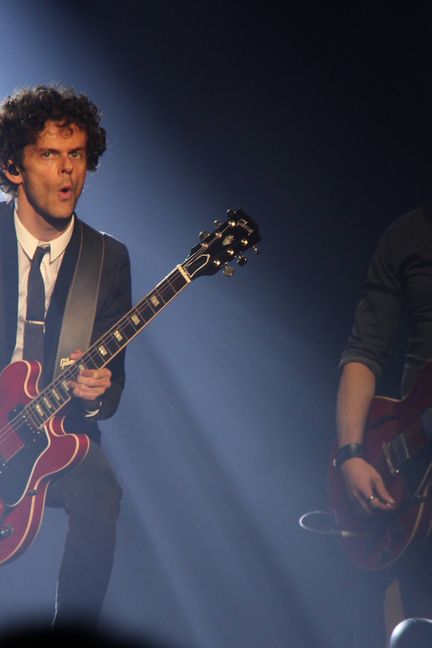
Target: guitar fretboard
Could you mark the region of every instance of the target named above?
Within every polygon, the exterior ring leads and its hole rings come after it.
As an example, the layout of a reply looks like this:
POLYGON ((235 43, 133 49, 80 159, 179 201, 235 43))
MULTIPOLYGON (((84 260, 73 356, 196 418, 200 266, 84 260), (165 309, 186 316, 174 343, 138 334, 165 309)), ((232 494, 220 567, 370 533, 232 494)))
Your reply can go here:
POLYGON ((35 398, 23 409, 22 415, 27 418, 35 428, 40 428, 47 423, 49 419, 63 408, 72 397, 69 381, 76 380, 81 368, 90 369, 101 369, 113 359, 138 334, 142 331, 148 323, 191 282, 190 278, 183 266, 179 265, 146 296, 93 344, 80 360, 63 371, 35 398))

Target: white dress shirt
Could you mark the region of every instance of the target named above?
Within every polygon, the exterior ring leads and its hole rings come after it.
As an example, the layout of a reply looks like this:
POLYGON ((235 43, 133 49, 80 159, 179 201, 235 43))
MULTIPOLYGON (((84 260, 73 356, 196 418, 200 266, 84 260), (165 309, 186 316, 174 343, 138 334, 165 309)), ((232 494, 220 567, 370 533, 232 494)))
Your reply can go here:
POLYGON ((72 235, 75 217, 73 216, 67 229, 58 237, 48 242, 38 240, 27 230, 19 219, 17 209, 15 209, 14 220, 17 239, 18 257, 18 268, 19 286, 16 343, 11 362, 21 360, 23 352, 24 322, 26 317, 28 276, 30 271, 31 261, 38 246, 49 246, 49 252, 44 255, 41 264, 41 272, 45 289, 45 315, 48 309, 54 287, 64 254, 72 235))

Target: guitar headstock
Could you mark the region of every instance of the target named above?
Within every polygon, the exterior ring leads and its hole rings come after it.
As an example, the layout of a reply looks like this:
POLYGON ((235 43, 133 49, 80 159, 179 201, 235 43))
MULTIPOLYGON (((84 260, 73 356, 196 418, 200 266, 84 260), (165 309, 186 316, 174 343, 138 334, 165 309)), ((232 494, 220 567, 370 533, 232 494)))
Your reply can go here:
POLYGON ((244 254, 250 247, 257 253, 259 252, 255 245, 261 240, 257 224, 240 209, 226 211, 228 218, 224 223, 214 222, 218 226, 212 233, 200 232, 200 243, 192 249, 190 254, 185 261, 181 264, 191 279, 204 275, 213 275, 221 269, 226 276, 231 276, 234 272, 234 268, 228 264, 234 260, 241 266, 248 262, 244 254))

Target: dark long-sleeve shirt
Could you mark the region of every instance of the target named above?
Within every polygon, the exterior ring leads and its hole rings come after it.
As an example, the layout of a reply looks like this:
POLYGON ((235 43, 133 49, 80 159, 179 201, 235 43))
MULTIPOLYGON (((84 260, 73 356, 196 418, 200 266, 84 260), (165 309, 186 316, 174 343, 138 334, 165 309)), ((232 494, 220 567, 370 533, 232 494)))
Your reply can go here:
POLYGON ((406 315, 408 326, 408 339, 401 393, 405 394, 413 384, 420 369, 428 360, 432 359, 432 204, 413 211, 395 221, 386 231, 378 246, 368 271, 364 294, 357 307, 354 325, 341 359, 341 366, 348 362, 355 361, 364 363, 378 378, 389 355, 402 312, 406 315))

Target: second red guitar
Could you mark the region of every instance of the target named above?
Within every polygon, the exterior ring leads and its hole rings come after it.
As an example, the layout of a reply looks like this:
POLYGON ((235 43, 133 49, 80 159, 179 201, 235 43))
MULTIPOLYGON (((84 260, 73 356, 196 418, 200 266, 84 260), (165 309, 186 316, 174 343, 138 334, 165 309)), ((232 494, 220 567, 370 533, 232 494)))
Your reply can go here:
POLYGON ((364 440, 364 458, 376 468, 382 476, 388 490, 397 503, 396 511, 389 512, 378 512, 369 517, 361 516, 348 496, 340 470, 334 464, 335 448, 329 465, 328 494, 329 507, 340 533, 342 547, 353 562, 365 569, 374 570, 383 568, 393 563, 408 549, 425 540, 431 531, 432 511, 432 361, 422 369, 414 387, 405 399, 399 400, 383 397, 375 397, 372 402, 367 421, 364 440))

